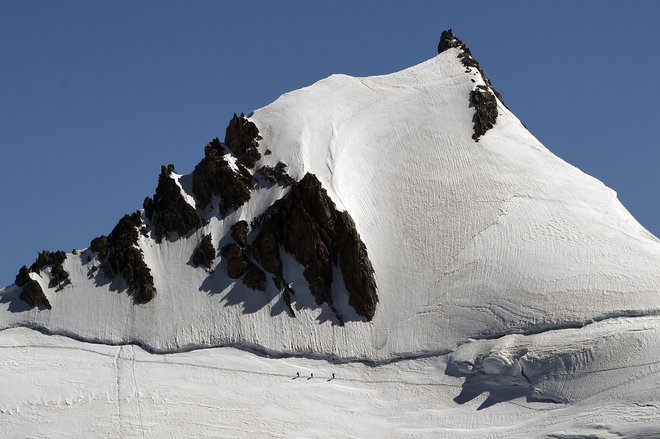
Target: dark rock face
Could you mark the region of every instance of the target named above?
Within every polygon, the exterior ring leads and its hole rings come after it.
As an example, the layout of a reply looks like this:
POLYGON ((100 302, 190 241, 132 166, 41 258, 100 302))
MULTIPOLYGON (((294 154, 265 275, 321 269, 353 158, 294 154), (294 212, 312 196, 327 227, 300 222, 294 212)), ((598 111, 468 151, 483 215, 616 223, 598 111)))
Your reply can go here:
POLYGON ((52 309, 51 305, 49 301, 45 295, 39 283, 35 280, 30 279, 23 287, 23 289, 19 297, 20 299, 32 307, 43 306, 48 309, 52 309))
POLYGON ((245 274, 248 268, 249 262, 243 253, 243 250, 239 244, 235 243, 233 244, 229 244, 223 247, 221 254, 223 258, 227 259, 227 275, 233 279, 239 279, 245 274))
POLYGON ((247 222, 242 219, 234 224, 231 228, 231 236, 238 245, 244 248, 247 244, 247 237, 249 230, 249 226, 247 222))
POLYGON ((242 220, 234 224, 231 228, 231 236, 235 243, 224 246, 221 252, 223 258, 227 258, 227 274, 230 278, 235 279, 242 278, 243 283, 250 289, 262 291, 266 291, 267 285, 266 274, 253 261, 254 255, 254 251, 247 243, 247 237, 249 230, 249 226, 246 221, 242 220))
POLYGON ((305 267, 304 274, 317 304, 327 303, 332 306, 333 302, 331 293, 333 266, 338 260, 349 294, 349 302, 359 314, 371 321, 375 311, 375 306, 378 301, 374 273, 364 245, 360 239, 353 222, 347 213, 338 212, 335 205, 322 187, 315 175, 309 173, 299 182, 294 184, 288 196, 274 203, 259 221, 261 229, 254 243, 256 258, 263 268, 274 274, 278 280, 282 278, 279 250, 280 245, 305 267))
POLYGON ((470 99, 475 108, 475 114, 473 118, 474 126, 474 133, 471 137, 477 142, 481 136, 494 126, 498 115, 497 102, 495 95, 485 86, 479 85, 476 89, 471 92, 470 99))
POLYGON ((102 263, 102 267, 107 277, 114 278, 120 275, 127 281, 129 291, 133 296, 136 303, 147 303, 155 297, 156 291, 150 269, 145 263, 142 251, 137 247, 139 235, 138 229, 142 224, 139 212, 135 212, 130 215, 125 215, 118 223, 107 238, 103 237, 96 238, 91 247, 102 248, 106 249, 106 255, 103 259, 99 250, 99 259, 102 263))
POLYGON ((38 254, 36 261, 31 265, 30 270, 37 273, 49 266, 51 267, 50 275, 49 288, 57 288, 57 292, 70 284, 69 273, 63 268, 63 264, 66 259, 66 253, 62 251, 51 252, 46 249, 38 254))
POLYGON ((248 260, 248 265, 247 269, 243 278, 243 283, 249 288, 260 291, 265 291, 267 287, 267 283, 266 276, 263 270, 262 270, 253 263, 248 260))
POLYGON ((456 48, 460 50, 460 52, 458 56, 464 66, 477 68, 483 76, 483 72, 477 60, 473 57, 469 48, 461 40, 454 36, 452 30, 449 29, 442 32, 438 47, 438 53, 441 53, 451 48, 456 48))
POLYGON ((367 253, 366 247, 360 238, 353 221, 346 211, 337 213, 337 222, 336 227, 337 233, 336 246, 339 257, 339 264, 346 288, 349 293, 349 303, 361 316, 373 316, 378 302, 376 291, 377 287, 375 281, 373 268, 367 253))
POLYGON ((451 27, 450 29, 443 31, 440 38, 438 46, 438 54, 443 52, 450 48, 457 48, 461 49, 465 46, 463 42, 459 39, 454 36, 451 27))
MULTIPOLYGON (((303 273, 317 304, 327 303, 341 325, 345 322, 333 304, 332 288, 334 268, 339 267, 349 298, 349 304, 360 315, 369 320, 373 318, 378 300, 374 272, 365 247, 348 212, 339 212, 315 175, 307 174, 299 183, 286 173, 286 164, 279 161, 275 167, 263 166, 253 174, 248 168, 253 168, 261 156, 258 151, 259 133, 257 127, 243 116, 234 116, 227 129, 226 145, 215 139, 205 146, 205 156, 192 172, 192 188, 197 207, 190 206, 172 174, 174 165, 162 166, 154 198, 147 197, 144 202, 145 223, 139 211, 121 218, 110 234, 93 238, 89 249, 95 253, 99 264, 94 264, 87 273, 91 277, 94 272, 98 281, 101 270, 110 279, 123 278, 135 303, 149 302, 157 295, 153 277, 139 246, 140 234, 160 242, 172 232, 182 236, 205 225, 197 209, 207 209, 214 199, 218 200, 220 219, 224 218, 250 200, 252 188, 276 184, 291 188, 284 197, 274 203, 250 224, 243 220, 234 223, 230 232, 233 242, 224 246, 220 252, 227 265, 227 277, 240 280, 250 289, 264 291, 268 289, 266 271, 272 274, 272 279, 290 315, 295 318, 293 302, 295 295, 292 285, 284 279, 281 249, 292 255, 305 268, 303 273), (237 159, 234 165, 227 147, 237 159), (256 237, 250 236, 251 227, 256 237)), ((42 251, 29 269, 38 272, 50 266, 50 287, 63 288, 69 281, 69 274, 63 269, 66 253, 42 251)), ((39 283, 31 278, 28 268, 23 266, 16 277, 16 285, 22 289, 20 298, 32 306, 51 306, 39 283)), ((190 259, 195 266, 212 267, 216 257, 211 235, 203 234, 190 259)), ((474 101, 479 117, 483 99, 477 96, 474 101)), ((93 256, 85 255, 87 263, 91 263, 93 256)), ((487 117, 480 125, 488 125, 487 117)))
POLYGON ((209 206, 214 194, 220 198, 220 209, 221 217, 224 218, 229 212, 238 208, 250 199, 250 190, 252 186, 251 174, 245 168, 239 164, 239 172, 235 172, 224 158, 224 151, 222 145, 217 138, 205 147, 205 157, 195 168, 193 172, 193 192, 199 208, 204 209, 209 206))
MULTIPOLYGON (((30 278, 29 271, 26 266, 22 266, 16 277, 15 284, 19 287, 23 287, 19 298, 30 306, 35 307, 42 305, 48 309, 52 308, 40 285, 37 281, 30 278)), ((48 256, 41 260, 43 261, 49 257, 48 256)), ((51 265, 52 264, 47 264, 43 266, 51 265)))
POLYGON ((23 286, 32 280, 29 275, 29 271, 26 266, 22 266, 19 271, 19 272, 16 277, 15 282, 15 286, 16 284, 19 288, 23 286))
POLYGON ((248 168, 252 168, 262 155, 258 152, 258 144, 257 139, 259 136, 259 132, 255 124, 247 120, 242 113, 239 117, 235 113, 226 130, 225 142, 233 154, 237 157, 238 161, 248 168))
POLYGON ((192 257, 193 264, 197 266, 203 266, 210 269, 215 258, 216 252, 214 247, 212 241, 211 235, 203 234, 199 246, 195 250, 192 257))
POLYGON ((174 165, 161 166, 161 171, 158 183, 153 200, 146 198, 144 204, 145 214, 152 223, 157 242, 159 242, 171 232, 176 232, 179 236, 183 236, 192 230, 202 227, 203 221, 195 209, 186 202, 177 183, 171 177, 171 173, 175 172, 174 165))
POLYGON ((30 266, 30 271, 35 272, 39 272, 44 268, 48 266, 57 265, 61 265, 66 259, 66 253, 62 251, 51 252, 46 249, 38 254, 38 256, 34 263, 30 266))
POLYGON ((257 172, 267 181, 272 184, 279 184, 283 186, 289 186, 294 183, 295 180, 287 174, 286 169, 287 165, 279 161, 275 167, 275 168, 265 165, 260 168, 257 172))
POLYGON ((460 39, 453 35, 452 29, 447 30, 442 32, 438 46, 438 53, 441 53, 451 48, 457 48, 461 51, 458 56, 462 63, 467 68, 476 68, 479 72, 488 86, 499 100, 504 103, 502 95, 496 91, 491 82, 486 76, 483 70, 476 59, 472 56, 470 49, 460 39))
POLYGON ((107 255, 109 248, 108 240, 107 236, 103 235, 92 239, 90 244, 90 248, 93 252, 98 253, 98 257, 100 261, 104 261, 107 255))

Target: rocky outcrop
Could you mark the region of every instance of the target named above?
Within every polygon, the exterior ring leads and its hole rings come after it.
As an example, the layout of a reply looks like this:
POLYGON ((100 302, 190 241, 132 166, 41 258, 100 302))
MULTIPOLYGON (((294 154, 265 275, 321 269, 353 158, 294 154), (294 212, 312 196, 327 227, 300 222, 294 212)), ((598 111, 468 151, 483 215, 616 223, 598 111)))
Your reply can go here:
MULTIPOLYGON (((280 249, 292 255, 305 268, 303 273, 317 304, 328 304, 341 325, 344 320, 333 305, 333 273, 341 272, 351 305, 357 313, 369 320, 373 318, 378 300, 374 272, 364 245, 348 212, 339 212, 317 178, 309 173, 298 183, 286 173, 286 164, 279 162, 273 167, 264 165, 253 175, 247 167, 254 167, 261 154, 257 151, 259 136, 256 126, 243 116, 234 115, 227 130, 226 145, 215 139, 205 146, 204 157, 192 172, 192 189, 196 206, 190 206, 176 179, 174 165, 163 166, 153 198, 147 197, 143 203, 145 222, 140 212, 124 216, 107 236, 103 235, 92 239, 89 250, 96 254, 97 262, 87 271, 90 277, 95 275, 97 280, 124 278, 130 295, 136 303, 150 302, 156 295, 154 280, 139 245, 140 235, 160 241, 173 233, 183 236, 203 226, 204 221, 197 209, 207 209, 217 202, 220 220, 250 200, 252 188, 276 184, 290 188, 287 194, 251 222, 256 235, 251 243, 249 238, 250 224, 243 220, 237 221, 230 229, 231 242, 219 251, 226 263, 228 278, 240 280, 250 289, 266 291, 268 286, 266 272, 273 273, 272 280, 281 293, 283 301, 291 316, 295 317, 293 305, 294 291, 291 284, 284 279, 280 249)), ((66 253, 43 251, 30 269, 37 272, 50 266, 50 287, 62 288, 70 277, 63 268, 66 253)), ((32 306, 51 306, 37 281, 31 279, 28 268, 23 266, 16 277, 16 285, 24 290, 20 297, 32 306)), ((191 257, 192 264, 210 270, 216 258, 216 251, 210 234, 203 234, 191 257)), ((84 255, 88 264, 92 262, 92 253, 84 255)))
POLYGON ((253 261, 254 253, 253 249, 247 243, 247 235, 249 231, 249 227, 246 221, 241 220, 234 224, 231 229, 231 236, 235 243, 228 244, 224 246, 221 252, 223 258, 227 259, 227 275, 233 279, 238 279, 242 278, 243 283, 250 289, 262 291, 266 291, 267 285, 266 274, 253 261))
POLYGON ((481 74, 484 74, 477 60, 472 55, 470 50, 460 39, 453 35, 452 29, 449 29, 442 32, 438 46, 438 53, 441 53, 451 48, 455 48, 459 49, 459 58, 465 67, 472 67, 477 68, 481 74))
POLYGON ((438 46, 438 53, 441 53, 451 48, 455 48, 459 49, 458 57, 466 68, 475 68, 478 70, 485 82, 492 91, 495 96, 504 104, 504 101, 502 96, 493 86, 491 81, 486 76, 483 70, 476 59, 472 56, 470 49, 458 38, 454 35, 451 29, 449 29, 442 32, 438 46))
POLYGON ((31 280, 32 280, 29 274, 29 270, 26 266, 22 266, 19 270, 19 272, 16 276, 15 281, 15 285, 19 287, 23 287, 26 284, 31 280))
POLYGON ((156 190, 153 199, 147 197, 144 202, 145 216, 151 221, 155 238, 158 243, 170 233, 176 232, 180 236, 184 236, 189 232, 202 227, 203 221, 195 208, 186 201, 181 193, 181 189, 171 175, 175 170, 172 164, 166 166, 162 166, 156 190))
POLYGON ((63 268, 63 264, 66 259, 66 253, 62 251, 51 252, 46 249, 38 254, 37 258, 30 268, 30 271, 37 273, 47 267, 51 267, 49 275, 50 279, 48 287, 51 288, 55 288, 59 291, 71 283, 69 277, 69 273, 63 268))
POLYGON ((261 155, 258 150, 258 145, 259 131, 254 123, 246 119, 243 114, 237 116, 235 112, 226 130, 225 143, 240 163, 244 165, 248 168, 252 168, 261 157, 261 155))
POLYGON ((212 243, 212 238, 210 234, 203 234, 201 238, 200 243, 194 252, 192 257, 192 261, 195 266, 203 266, 210 270, 216 255, 216 251, 212 243))
POLYGON ((128 285, 128 290, 136 303, 146 303, 153 299, 156 294, 153 278, 151 272, 144 259, 144 255, 138 245, 139 234, 138 229, 143 225, 139 211, 129 215, 125 215, 118 223, 107 237, 100 237, 93 240, 90 249, 99 249, 98 255, 101 266, 107 277, 112 279, 122 275, 128 285), (101 255, 103 250, 105 256, 101 255))
POLYGON ((15 285, 22 288, 19 298, 31 307, 43 306, 48 309, 52 308, 39 283, 30 277, 30 272, 26 266, 22 266, 17 275, 15 281, 15 285))
POLYGON ((365 245, 361 240, 354 223, 347 211, 337 213, 336 226, 336 251, 345 286, 349 294, 349 305, 353 307, 357 313, 370 319, 374 315, 378 300, 376 292, 377 288, 374 275, 374 271, 365 245))
POLYGON ((205 158, 195 167, 192 177, 192 189, 199 209, 206 209, 211 202, 214 195, 218 196, 221 219, 225 217, 228 213, 238 208, 250 199, 250 190, 252 186, 252 176, 242 165, 238 164, 238 171, 234 171, 224 157, 224 148, 217 138, 205 146, 205 158))
POLYGON ((100 261, 104 261, 108 253, 109 248, 108 239, 106 235, 102 235, 91 240, 90 246, 90 250, 98 254, 98 258, 100 261))
POLYGON ((344 212, 338 212, 335 205, 315 175, 307 173, 301 181, 294 184, 288 196, 274 203, 258 221, 261 229, 255 240, 255 256, 262 267, 275 275, 277 279, 283 278, 279 250, 281 246, 305 267, 303 274, 318 305, 326 303, 333 307, 332 289, 333 275, 333 265, 339 263, 349 296, 349 302, 358 313, 370 321, 373 317, 378 300, 373 269, 369 260, 366 247, 362 242, 349 215, 344 212))
POLYGON ((475 109, 475 114, 473 117, 474 127, 474 131, 472 138, 476 141, 490 129, 494 126, 498 115, 497 102, 495 95, 486 86, 480 85, 471 92, 470 99, 475 109))
POLYGON ((239 279, 246 273, 248 266, 248 261, 246 256, 244 255, 242 247, 236 243, 228 244, 222 248, 221 255, 223 258, 227 259, 227 275, 233 279, 239 279))
POLYGON ((247 222, 243 220, 239 220, 231 228, 231 236, 238 245, 244 248, 247 244, 247 237, 249 230, 249 226, 247 222))
POLYGON ((22 291, 19 296, 19 298, 30 306, 33 307, 43 306, 47 309, 53 309, 48 299, 45 295, 39 283, 35 280, 31 279, 24 285, 22 291))
POLYGON ((267 281, 265 273, 256 265, 248 259, 248 266, 244 276, 243 277, 243 283, 249 288, 260 291, 266 291, 267 285, 267 281))
POLYGON ((264 180, 272 184, 279 184, 284 187, 289 186, 295 182, 293 178, 287 174, 286 169, 287 165, 279 161, 274 168, 266 165, 262 166, 257 172, 262 176, 264 180))

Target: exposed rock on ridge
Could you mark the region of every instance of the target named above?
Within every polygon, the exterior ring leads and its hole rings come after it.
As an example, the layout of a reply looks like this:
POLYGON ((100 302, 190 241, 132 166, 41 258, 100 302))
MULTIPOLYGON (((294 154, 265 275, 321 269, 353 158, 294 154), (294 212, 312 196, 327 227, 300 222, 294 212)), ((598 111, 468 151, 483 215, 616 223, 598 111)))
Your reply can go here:
MULTIPOLYGON (((256 125, 242 116, 234 115, 227 129, 226 145, 214 138, 205 148, 205 155, 192 172, 192 189, 196 206, 189 205, 174 174, 174 165, 162 166, 154 198, 146 197, 143 205, 145 218, 149 220, 145 225, 140 212, 124 216, 108 236, 99 236, 91 241, 90 250, 97 255, 98 264, 90 267, 89 276, 100 270, 109 279, 123 278, 136 304, 150 302, 156 294, 153 277, 138 243, 140 233, 149 238, 149 225, 152 238, 159 243, 172 232, 181 237, 205 225, 199 211, 218 205, 218 215, 221 220, 250 200, 252 190, 276 184, 289 189, 288 194, 276 202, 252 223, 257 235, 253 246, 247 241, 250 227, 246 221, 238 221, 230 228, 233 242, 224 246, 220 252, 227 264, 227 277, 241 280, 250 289, 267 291, 266 271, 270 272, 291 316, 296 317, 292 305, 293 288, 283 279, 280 246, 304 266, 304 276, 318 305, 328 303, 341 325, 344 321, 333 305, 333 267, 339 267, 349 298, 349 303, 359 315, 371 320, 378 302, 374 273, 365 248, 348 213, 338 211, 314 174, 307 174, 299 183, 286 173, 286 163, 278 162, 274 167, 263 165, 254 174, 247 167, 253 168, 261 156, 257 150, 259 135, 256 125)), ((62 267, 66 252, 41 252, 32 267, 33 272, 50 265, 51 287, 63 286, 69 279, 62 267)), ((38 282, 31 279, 26 269, 21 269, 16 281, 25 291, 20 297, 32 306, 49 304, 38 282)), ((211 270, 216 254, 210 234, 203 234, 191 257, 192 264, 211 270)))
POLYGON ((342 273, 349 296, 349 302, 358 313, 369 320, 373 318, 378 300, 373 269, 369 260, 366 249, 347 213, 337 211, 335 205, 315 175, 307 173, 300 182, 294 184, 288 196, 276 202, 268 209, 260 220, 261 229, 255 241, 256 257, 260 264, 279 279, 282 279, 282 266, 279 251, 280 245, 305 267, 304 276, 308 283, 318 305, 326 303, 333 307, 332 287, 333 275, 333 265, 338 263, 342 273))
POLYGON ((167 167, 162 165, 157 188, 153 199, 147 197, 144 202, 145 215, 151 222, 154 228, 154 232, 157 242, 159 242, 170 233, 175 232, 182 237, 192 230, 202 227, 203 222, 198 212, 184 199, 180 188, 170 175, 175 172, 174 165, 169 164, 167 167))
POLYGON ((262 155, 258 152, 258 145, 259 131, 254 123, 246 119, 242 113, 239 117, 235 113, 226 130, 225 142, 233 154, 237 157, 238 161, 248 168, 252 168, 262 155))
POLYGON ((49 288, 57 288, 57 292, 62 289, 67 285, 70 284, 69 273, 63 268, 63 264, 66 259, 66 253, 62 251, 51 252, 46 249, 38 254, 36 261, 30 266, 30 271, 38 273, 48 266, 51 266, 50 275, 49 288))
POLYGON ((474 126, 474 133, 471 137, 477 142, 481 136, 494 126, 498 115, 497 102, 495 95, 485 86, 479 85, 476 89, 471 92, 470 99, 475 108, 475 114, 473 118, 474 126))
POLYGON ((214 260, 216 255, 216 251, 212 243, 212 239, 210 234, 203 234, 200 243, 194 252, 192 257, 192 261, 195 266, 203 266, 210 269, 214 260))
POLYGON ((142 224, 140 213, 136 212, 130 215, 125 215, 114 228, 108 237, 100 237, 95 239, 90 247, 99 249, 99 258, 103 270, 108 278, 115 278, 121 275, 127 282, 129 291, 133 296, 136 303, 146 303, 153 299, 156 294, 153 277, 149 268, 144 260, 144 256, 141 250, 137 245, 139 236, 138 229, 142 224), (101 255, 103 250, 106 256, 101 255))
POLYGON ((452 48, 460 49, 458 57, 466 68, 476 68, 482 77, 487 86, 478 86, 471 92, 470 99, 471 104, 474 105, 476 112, 473 120, 474 124, 474 133, 472 137, 476 142, 488 130, 494 126, 498 114, 497 105, 497 99, 503 102, 501 94, 496 91, 480 66, 477 60, 473 57, 469 48, 460 39, 453 35, 452 29, 449 29, 442 32, 438 46, 438 54, 452 48))
POLYGON ((199 208, 206 209, 211 202, 214 195, 218 195, 220 213, 222 219, 231 211, 241 206, 250 199, 251 180, 252 176, 242 165, 238 164, 238 172, 234 171, 224 157, 224 148, 217 138, 205 146, 205 157, 195 168, 192 175, 192 190, 199 208))
POLYGON ((262 166, 258 171, 259 175, 260 175, 267 181, 272 184, 279 184, 283 186, 288 186, 294 183, 295 181, 286 171, 287 165, 279 161, 274 168, 267 165, 262 166))
POLYGON ((35 307, 42 305, 48 309, 52 309, 51 305, 38 282, 30 277, 29 271, 26 266, 22 266, 16 277, 15 283, 17 286, 22 288, 19 298, 30 306, 35 307))
POLYGON ((231 236, 236 243, 226 245, 222 250, 222 256, 227 259, 227 274, 230 278, 235 279, 242 278, 244 284, 253 290, 266 291, 267 286, 265 273, 251 260, 253 249, 247 245, 247 236, 249 229, 248 223, 244 219, 234 224, 231 229, 231 236))

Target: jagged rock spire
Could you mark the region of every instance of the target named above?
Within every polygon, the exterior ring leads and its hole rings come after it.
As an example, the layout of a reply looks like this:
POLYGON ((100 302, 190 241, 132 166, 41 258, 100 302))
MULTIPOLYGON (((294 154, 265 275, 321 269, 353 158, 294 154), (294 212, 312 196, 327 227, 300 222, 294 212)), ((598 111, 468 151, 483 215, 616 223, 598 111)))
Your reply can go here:
POLYGON ((438 54, 439 54, 450 48, 465 46, 459 39, 454 36, 451 28, 448 29, 442 32, 438 46, 438 54))

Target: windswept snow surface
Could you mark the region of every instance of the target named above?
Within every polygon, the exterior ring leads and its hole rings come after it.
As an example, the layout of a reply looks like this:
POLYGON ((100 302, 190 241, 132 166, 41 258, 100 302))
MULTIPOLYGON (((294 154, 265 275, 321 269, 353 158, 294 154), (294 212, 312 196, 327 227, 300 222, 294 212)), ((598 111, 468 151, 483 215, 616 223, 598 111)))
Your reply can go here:
MULTIPOLYGON (((167 438, 171 437, 226 438, 284 437, 289 438, 535 438, 651 438, 660 436, 659 399, 657 393, 660 366, 650 351, 639 350, 633 361, 656 363, 604 372, 588 366, 578 375, 560 374, 551 379, 555 384, 572 387, 576 380, 596 384, 584 387, 581 402, 558 404, 524 401, 518 391, 499 391, 494 388, 458 401, 453 400, 462 392, 463 380, 443 374, 446 356, 404 361, 373 367, 359 363, 337 364, 303 358, 269 359, 231 348, 213 348, 185 353, 154 355, 132 345, 113 346, 89 344, 57 336, 48 336, 23 328, 0 331, 0 426, 3 438, 167 438)), ((649 340, 647 330, 660 324, 656 318, 641 324, 630 322, 657 351, 659 339, 649 340)), ((586 364, 574 363, 578 369, 586 364)))
MULTIPOLYGON (((217 218, 217 202, 203 215, 211 221, 193 234, 159 244, 141 235, 139 242, 159 293, 151 303, 135 306, 121 284, 91 270, 96 263, 88 250, 69 255, 64 264, 73 284, 58 292, 47 288, 48 278, 35 275, 52 304, 52 311, 30 309, 15 299, 20 291, 15 285, 0 290, 0 329, 26 326, 90 341, 113 344, 135 343, 155 353, 177 353, 161 357, 130 347, 95 347, 85 354, 76 341, 74 350, 108 375, 77 390, 56 383, 58 371, 47 366, 69 348, 58 346, 50 355, 37 346, 8 350, 19 357, 0 376, 16 393, 0 399, 4 412, 44 413, 59 408, 64 393, 74 404, 119 411, 117 399, 134 406, 116 415, 127 437, 144 430, 156 437, 183 418, 195 410, 201 431, 211 431, 227 418, 240 437, 260 407, 258 433, 296 432, 299 410, 319 432, 329 431, 328 418, 335 415, 364 430, 350 434, 366 438, 379 428, 426 437, 506 437, 511 431, 558 431, 554 437, 591 437, 582 432, 600 431, 593 437, 625 437, 630 420, 657 420, 657 367, 660 305, 660 243, 629 214, 608 187, 553 155, 499 102, 497 124, 476 142, 472 140, 471 90, 485 82, 478 71, 463 66, 452 48, 430 60, 394 74, 364 78, 335 75, 282 97, 250 116, 261 132, 260 150, 271 149, 256 166, 284 162, 295 179, 314 172, 340 209, 349 211, 369 252, 378 285, 379 303, 372 323, 350 317, 343 328, 335 323, 327 306, 316 308, 299 264, 285 256, 284 272, 294 285, 296 318, 291 318, 272 282, 264 295, 226 278, 226 262, 217 258, 214 274, 191 265, 191 256, 202 234, 211 234, 216 250, 226 244, 227 231, 239 219, 250 221, 287 192, 280 186, 257 189, 249 202, 223 220, 217 218), (323 360, 339 361, 356 381, 311 382, 305 387, 289 378, 296 368, 332 370, 323 360), (170 361, 237 362, 258 374, 227 374, 218 370, 166 364, 170 361), (268 360, 227 348, 188 353, 182 351, 210 346, 233 346, 275 356, 308 359, 268 360), (24 363, 41 370, 50 385, 18 380, 24 363), (441 383, 427 387, 403 384, 405 364, 424 371, 413 380, 441 383), (252 396, 239 395, 235 377, 254 381, 241 387, 252 396), (117 364, 122 364, 123 388, 115 390, 117 364), (172 389, 160 381, 166 374, 177 373, 172 389), (301 405, 293 407, 288 392, 301 392, 301 405), (243 413, 240 407, 253 397, 260 402, 243 413), (44 365, 27 357, 44 352, 44 365), (215 411, 237 406, 235 411, 218 416, 215 411), (472 414, 466 419, 456 418, 453 411, 472 414), (189 377, 192 370, 204 372, 201 377, 189 377), (136 397, 141 382, 145 398, 136 397), (206 384, 217 385, 217 395, 206 384)), ((193 205, 190 175, 174 175, 187 201, 193 205)), ((41 338, 8 329, 4 333, 28 338, 27 343, 43 343, 41 338)), ((93 410, 81 407, 81 413, 105 428, 93 410)), ((30 413, 24 421, 4 417, 28 432, 30 413)))

